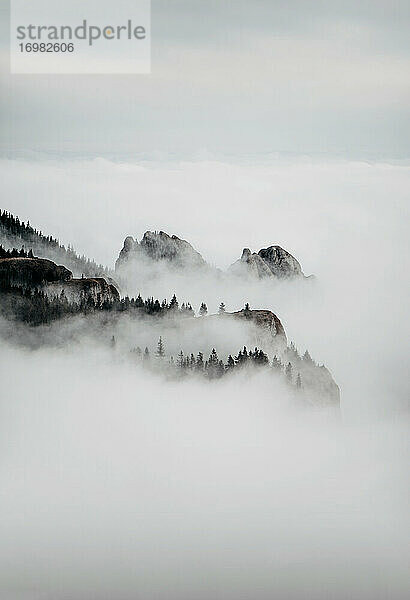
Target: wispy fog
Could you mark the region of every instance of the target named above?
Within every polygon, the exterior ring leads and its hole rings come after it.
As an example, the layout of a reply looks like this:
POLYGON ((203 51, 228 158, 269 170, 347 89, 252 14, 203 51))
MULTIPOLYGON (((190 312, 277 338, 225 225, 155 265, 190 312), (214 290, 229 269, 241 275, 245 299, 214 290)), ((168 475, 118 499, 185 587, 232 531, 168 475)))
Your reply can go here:
POLYGON ((112 162, 103 159, 68 161, 57 160, 2 160, 0 167, 7 207, 22 218, 74 245, 78 251, 112 267, 128 234, 140 239, 146 230, 162 230, 188 240, 209 263, 223 269, 240 257, 243 247, 256 251, 271 244, 280 244, 299 260, 306 275, 315 274, 317 282, 276 286, 268 282, 251 286, 248 281, 220 285, 213 279, 163 273, 157 279, 141 274, 126 292, 170 298, 175 291, 181 301, 190 301, 196 310, 203 300, 213 312, 223 300, 229 310, 239 310, 247 300, 253 308, 272 309, 282 321, 288 336, 303 351, 308 348, 313 357, 330 368, 343 393, 343 411, 346 418, 367 417, 370 410, 383 413, 408 408, 407 348, 410 335, 405 298, 408 294, 409 249, 408 222, 409 169, 407 164, 370 163, 329 160, 323 162, 307 159, 288 160, 271 158, 261 164, 225 163, 205 161, 180 163, 112 162))
POLYGON ((111 356, 101 352, 38 352, 29 356, 6 346, 1 348, 2 386, 9 391, 1 404, 2 421, 1 572, 2 598, 247 598, 404 598, 406 587, 406 556, 408 513, 405 501, 407 421, 370 421, 361 425, 341 425, 323 413, 288 409, 285 391, 267 378, 243 379, 205 386, 192 382, 167 385, 128 365, 113 365, 111 356))
POLYGON ((406 559, 408 552, 408 323, 405 298, 408 291, 408 210, 409 174, 406 165, 272 160, 263 165, 205 162, 176 165, 98 161, 1 161, 0 167, 7 210, 112 267, 127 234, 140 239, 145 230, 164 230, 186 239, 213 265, 224 269, 239 257, 245 245, 253 250, 279 243, 299 260, 306 275, 314 273, 316 280, 280 284, 201 275, 187 277, 163 270, 154 277, 143 271, 126 284, 128 292, 170 298, 174 292, 197 309, 201 300, 214 312, 222 300, 232 312, 249 300, 252 308, 272 309, 281 319, 289 339, 328 366, 341 389, 342 419, 319 409, 295 407, 289 389, 267 373, 251 376, 244 374, 214 382, 166 381, 125 357, 133 345, 155 347, 159 334, 164 336, 167 352, 208 350, 214 342, 222 354, 239 349, 245 332, 235 325, 181 332, 165 324, 119 320, 107 334, 92 320, 40 328, 30 335, 45 343, 29 351, 3 321, 0 325, 0 446, 0 598, 76 600, 107 599, 179 600, 226 599, 238 600, 403 599, 409 592, 406 559), (109 348, 110 333, 116 333, 117 348, 109 348))

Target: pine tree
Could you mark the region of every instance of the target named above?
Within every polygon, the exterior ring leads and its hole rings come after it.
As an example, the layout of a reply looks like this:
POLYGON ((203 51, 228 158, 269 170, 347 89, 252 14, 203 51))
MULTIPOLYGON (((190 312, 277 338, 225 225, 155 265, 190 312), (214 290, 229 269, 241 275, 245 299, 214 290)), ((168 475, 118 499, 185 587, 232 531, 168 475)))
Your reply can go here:
POLYGON ((272 368, 279 373, 282 367, 282 363, 280 359, 275 355, 273 358, 272 363, 272 368))
POLYGON ((204 368, 203 353, 201 352, 199 352, 196 359, 195 371, 198 372, 203 372, 204 368))
POLYGON ((302 385, 300 373, 297 374, 296 384, 296 388, 301 389, 302 385))
POLYGON ((306 350, 303 356, 303 360, 308 363, 310 364, 314 362, 311 357, 308 351, 309 350, 306 350))
POLYGON ((227 370, 231 370, 235 368, 235 362, 232 356, 233 355, 229 355, 226 366, 227 370))
POLYGON ((221 314, 225 313, 226 309, 226 307, 224 302, 221 302, 219 306, 219 314, 221 314))
POLYGON ((204 316, 207 315, 208 311, 207 305, 203 302, 202 301, 199 311, 200 316, 204 316))
POLYGON ((182 369, 184 366, 184 354, 182 348, 178 355, 177 362, 177 366, 182 369))
POLYGON ((292 366, 290 362, 287 363, 285 370, 285 374, 288 381, 291 382, 292 380, 292 376, 293 370, 292 366))
POLYGON ((179 306, 177 298, 175 294, 175 292, 170 302, 169 307, 170 310, 174 310, 174 311, 178 310, 178 306, 179 306))
POLYGON ((160 336, 158 341, 156 355, 157 357, 162 359, 165 355, 165 349, 164 344, 162 340, 162 337, 160 336))

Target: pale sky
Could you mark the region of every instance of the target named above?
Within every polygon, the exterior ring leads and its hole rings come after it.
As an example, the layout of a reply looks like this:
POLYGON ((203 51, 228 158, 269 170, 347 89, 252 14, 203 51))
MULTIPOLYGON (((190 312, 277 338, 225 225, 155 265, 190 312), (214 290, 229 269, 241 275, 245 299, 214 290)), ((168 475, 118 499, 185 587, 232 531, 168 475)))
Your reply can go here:
MULTIPOLYGON (((258 155, 271 152, 339 155, 366 158, 401 158, 409 156, 409 74, 410 58, 408 36, 410 4, 403 0, 342 1, 334 0, 257 0, 253 2, 218 0, 152 0, 152 73, 148 75, 40 75, 9 75, 7 46, 2 46, 2 150, 41 150, 49 152, 102 155, 139 154, 153 156, 190 156, 207 152, 211 155, 258 155)), ((8 12, 4 2, 2 8, 3 39, 8 38, 8 12)))

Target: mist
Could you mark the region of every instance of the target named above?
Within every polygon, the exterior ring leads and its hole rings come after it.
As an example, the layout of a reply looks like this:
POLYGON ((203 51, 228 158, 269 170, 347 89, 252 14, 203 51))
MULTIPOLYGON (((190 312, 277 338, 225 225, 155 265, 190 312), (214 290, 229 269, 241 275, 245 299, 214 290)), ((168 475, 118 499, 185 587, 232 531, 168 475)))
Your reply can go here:
POLYGON ((30 357, 7 347, 1 349, 2 383, 10 391, 2 405, 2 590, 6 597, 78 598, 209 598, 269 598, 275 595, 297 598, 359 597, 364 598, 403 598, 406 587, 407 506, 405 502, 406 422, 370 422, 365 426, 343 426, 319 412, 295 411, 286 404, 286 391, 265 378, 244 378, 208 388, 196 382, 168 385, 126 364, 116 365, 102 352, 40 351, 30 357), (12 362, 13 370, 4 371, 3 366, 12 362), (25 381, 14 375, 24 370, 25 381))
POLYGON ((224 357, 252 339, 239 323, 205 327, 198 321, 195 331, 177 329, 172 322, 133 322, 123 317, 104 330, 97 321, 78 319, 30 331, 31 343, 21 344, 20 331, 0 322, 1 440, 1 493, 0 597, 88 600, 92 598, 193 599, 348 598, 402 600, 409 592, 406 559, 408 548, 408 323, 404 300, 408 287, 408 239, 406 232, 408 169, 402 164, 270 160, 269 164, 178 163, 173 165, 98 161, 1 161, 8 210, 112 267, 127 234, 140 238, 146 229, 161 229, 187 239, 210 264, 223 269, 239 258, 245 245, 254 251, 276 242, 292 253, 314 280, 294 282, 252 282, 227 276, 177 273, 161 267, 156 274, 142 269, 124 284, 123 292, 190 301, 196 310, 203 300, 214 313, 222 300, 230 311, 239 310, 247 300, 253 308, 271 309, 283 322, 288 339, 328 366, 341 389, 341 417, 313 407, 296 406, 287 387, 267 374, 242 374, 216 382, 167 380, 134 363, 128 353, 136 344, 154 351, 159 335, 164 336, 166 353, 208 351, 214 344, 224 357), (115 350, 109 348, 111 333, 118 340, 115 350))
POLYGON ((258 163, 246 161, 220 162, 209 160, 174 162, 127 161, 125 157, 115 162, 102 159, 65 161, 57 157, 46 160, 39 155, 35 160, 1 160, 0 165, 4 192, 10 210, 89 256, 112 267, 128 234, 140 239, 146 230, 162 230, 188 240, 210 264, 223 270, 239 258, 244 247, 256 251, 271 244, 279 244, 298 259, 306 275, 315 274, 316 281, 280 285, 233 280, 221 281, 215 277, 185 275, 161 269, 157 277, 141 270, 122 292, 169 299, 175 292, 180 301, 190 301, 196 311, 203 300, 214 313, 222 300, 230 311, 240 310, 246 301, 254 308, 270 309, 281 319, 288 337, 303 352, 306 348, 317 361, 328 366, 343 392, 342 411, 347 419, 367 418, 370 411, 381 415, 409 409, 410 385, 406 376, 409 330, 405 298, 408 294, 409 254, 408 217, 409 171, 407 163, 368 162, 327 159, 268 157, 258 163), (33 202, 36 208, 35 223, 31 211, 33 202))

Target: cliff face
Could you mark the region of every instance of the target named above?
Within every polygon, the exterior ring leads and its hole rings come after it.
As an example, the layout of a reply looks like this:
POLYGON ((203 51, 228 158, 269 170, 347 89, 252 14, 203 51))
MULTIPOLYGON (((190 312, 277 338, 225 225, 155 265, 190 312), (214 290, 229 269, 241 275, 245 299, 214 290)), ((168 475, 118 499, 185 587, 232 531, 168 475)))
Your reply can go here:
POLYGON ((190 268, 205 267, 206 263, 200 254, 185 240, 183 240, 174 235, 171 236, 162 231, 158 232, 146 231, 140 243, 130 236, 125 239, 124 245, 116 262, 116 270, 132 259, 145 259, 157 261, 165 261, 176 267, 190 268))
POLYGON ((244 248, 241 259, 237 261, 230 267, 230 271, 240 276, 243 275, 250 275, 259 279, 268 278, 272 276, 272 273, 270 269, 263 259, 256 253, 251 253, 250 249, 244 248))
POLYGON ((270 310, 247 310, 243 309, 233 313, 222 313, 225 315, 231 315, 236 318, 240 319, 244 319, 255 324, 256 326, 261 328, 270 332, 272 336, 277 336, 282 337, 286 345, 287 341, 284 328, 278 317, 270 310))
POLYGON ((272 277, 280 279, 290 279, 300 277, 304 277, 300 264, 291 254, 279 246, 271 246, 261 250, 257 253, 253 253, 247 248, 244 249, 240 260, 236 261, 230 268, 231 272, 238 275, 246 275, 260 279, 272 277))
POLYGON ((82 299, 92 298, 98 306, 105 301, 119 300, 120 296, 118 291, 114 285, 103 278, 89 278, 75 279, 67 268, 56 264, 48 259, 36 258, 5 258, 0 260, 0 282, 3 287, 18 286, 33 288, 41 288, 50 294, 60 294, 63 290, 68 299, 78 301, 82 299))
POLYGON ((279 246, 272 246, 260 250, 258 254, 269 268, 273 275, 279 278, 290 278, 304 276, 299 262, 288 252, 279 246))
POLYGON ((59 295, 63 291, 69 301, 81 302, 83 299, 87 300, 92 299, 97 306, 101 305, 105 302, 112 302, 120 299, 120 294, 114 285, 109 283, 103 278, 83 278, 81 279, 72 279, 63 283, 59 282, 50 283, 47 287, 47 292, 52 295, 59 295))
POLYGON ((72 273, 63 266, 57 265, 53 262, 47 259, 33 258, 5 258, 0 260, 0 280, 6 285, 15 285, 40 286, 52 282, 66 282, 72 279, 72 273))
POLYGON ((231 319, 242 322, 247 333, 249 348, 257 347, 261 348, 270 355, 282 355, 285 351, 287 347, 287 337, 283 326, 279 318, 270 310, 243 310, 231 313, 227 312, 194 319, 198 323, 208 320, 215 323, 221 320, 231 319))

